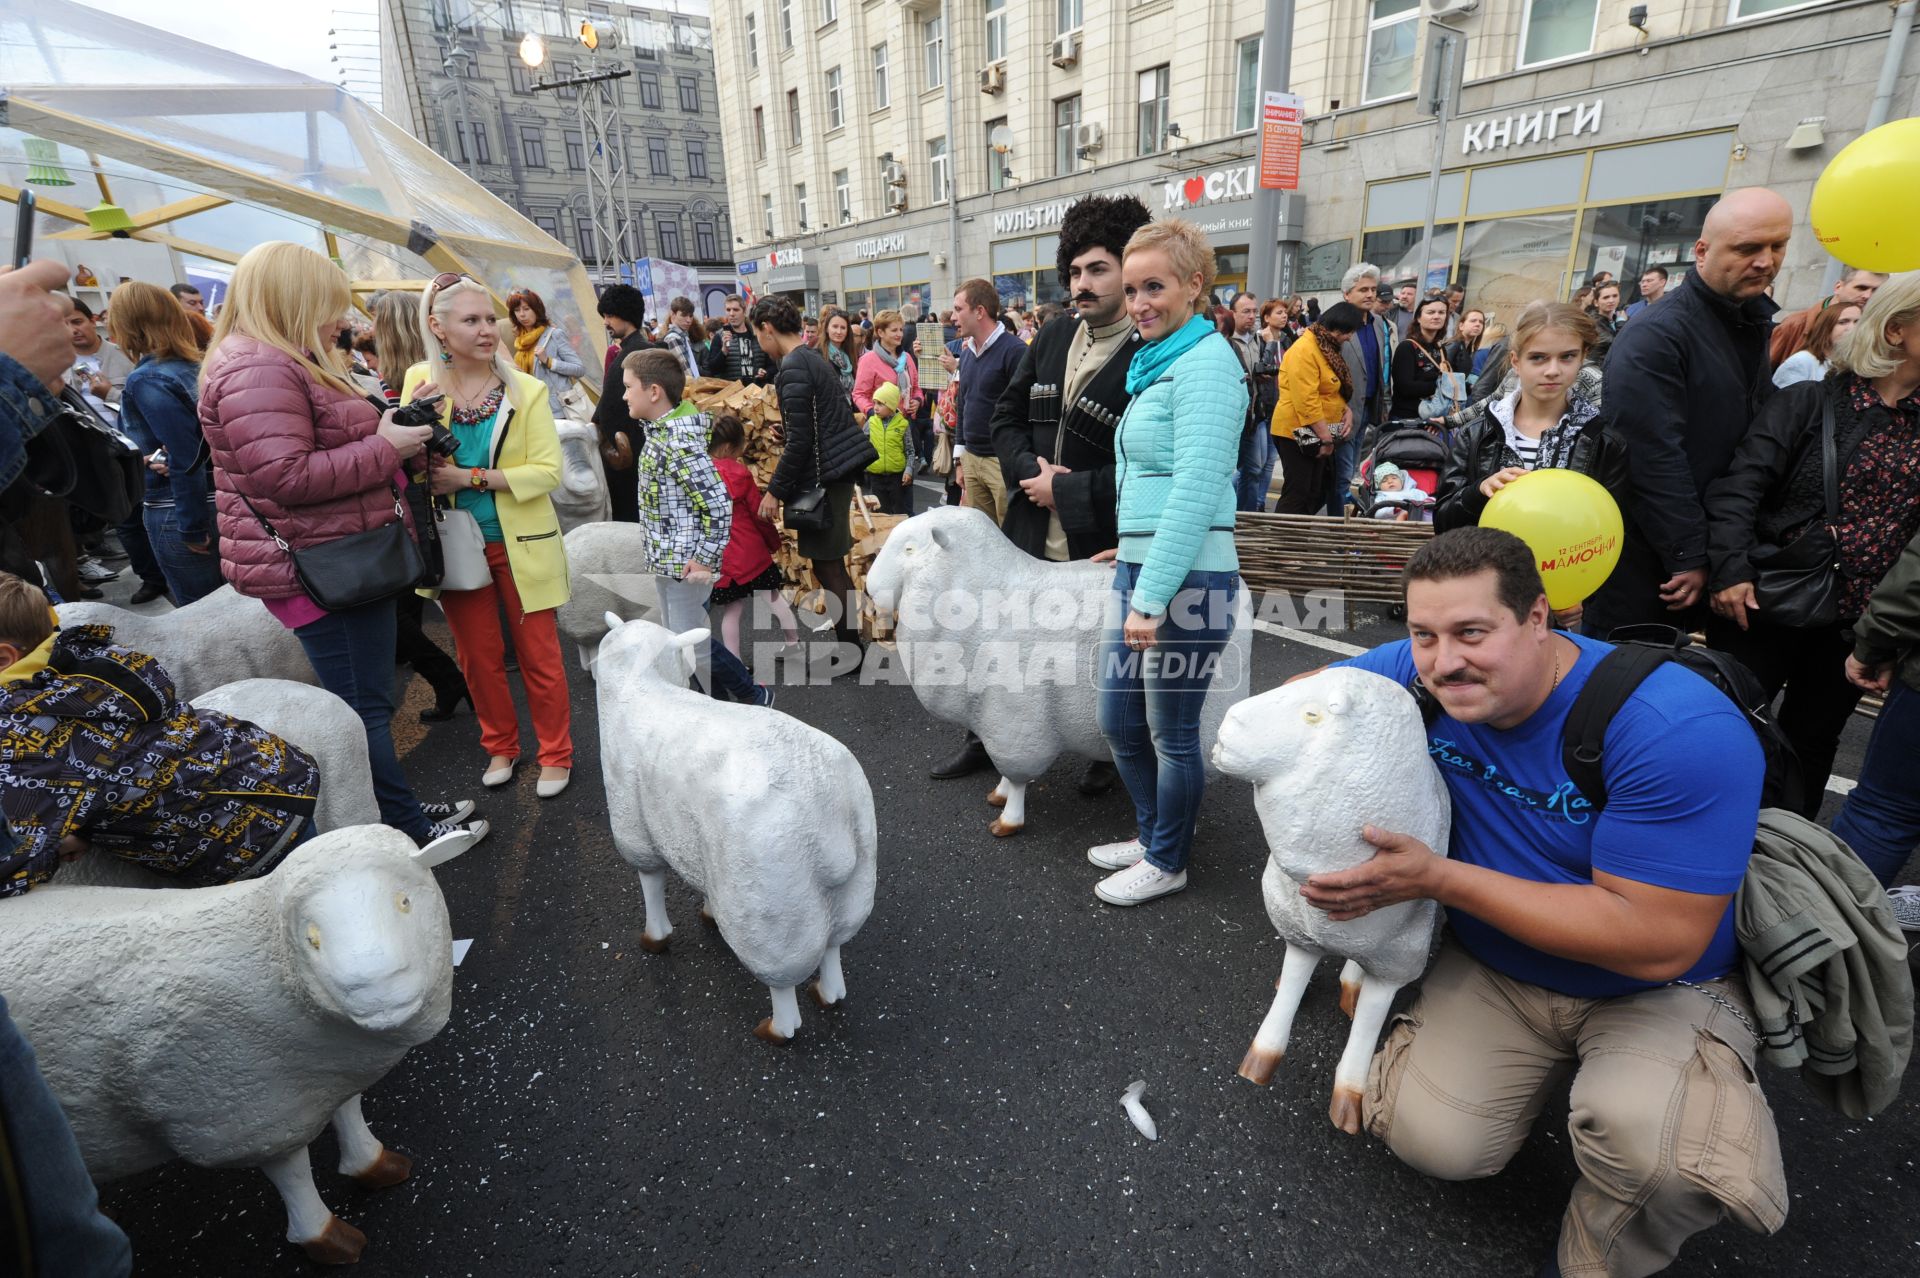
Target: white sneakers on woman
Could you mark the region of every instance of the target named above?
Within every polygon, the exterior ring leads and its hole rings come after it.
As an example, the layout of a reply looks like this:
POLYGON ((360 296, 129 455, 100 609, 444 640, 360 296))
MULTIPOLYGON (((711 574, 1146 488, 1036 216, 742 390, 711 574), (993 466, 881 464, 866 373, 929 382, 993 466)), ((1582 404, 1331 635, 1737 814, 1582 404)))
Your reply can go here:
POLYGON ((1099 845, 1089 849, 1087 856, 1091 864, 1107 870, 1121 870, 1138 863, 1144 856, 1144 847, 1137 838, 1124 841, 1099 845))
POLYGON ((1143 859, 1134 865, 1116 872, 1096 885, 1096 897, 1109 904, 1119 906, 1134 906, 1184 889, 1187 881, 1186 872, 1168 874, 1143 859))

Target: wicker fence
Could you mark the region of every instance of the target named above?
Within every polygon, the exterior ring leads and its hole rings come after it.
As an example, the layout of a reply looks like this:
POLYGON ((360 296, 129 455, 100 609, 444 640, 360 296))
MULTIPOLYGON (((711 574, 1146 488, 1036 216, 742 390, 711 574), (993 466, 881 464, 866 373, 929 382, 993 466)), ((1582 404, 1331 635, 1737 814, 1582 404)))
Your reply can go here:
POLYGON ((1301 594, 1311 591, 1340 590, 1348 600, 1398 604, 1402 600, 1401 575, 1408 558, 1433 535, 1432 525, 1357 518, 1269 514, 1244 512, 1237 515, 1236 540, 1241 575, 1251 590, 1301 594))

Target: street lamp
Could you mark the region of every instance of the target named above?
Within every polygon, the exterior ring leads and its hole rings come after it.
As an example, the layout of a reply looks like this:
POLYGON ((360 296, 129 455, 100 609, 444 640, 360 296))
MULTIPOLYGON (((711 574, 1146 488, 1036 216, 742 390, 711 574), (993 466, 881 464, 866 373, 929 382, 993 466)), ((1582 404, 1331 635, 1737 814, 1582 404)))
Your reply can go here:
MULTIPOLYGON (((588 156, 585 170, 586 208, 599 258, 598 273, 603 280, 609 278, 609 267, 637 255, 637 238, 622 142, 624 128, 606 84, 632 75, 631 69, 619 66, 600 71, 596 56, 619 45, 618 27, 588 20, 579 27, 579 42, 588 54, 588 72, 531 84, 532 91, 557 91, 568 88, 581 89, 576 95, 582 137, 588 156)), ((519 43, 519 59, 532 70, 548 63, 547 42, 536 32, 527 32, 519 43)))
POLYGON ((524 65, 531 69, 538 69, 545 63, 547 56, 547 47, 544 38, 536 32, 529 32, 523 38, 518 47, 519 55, 524 65))

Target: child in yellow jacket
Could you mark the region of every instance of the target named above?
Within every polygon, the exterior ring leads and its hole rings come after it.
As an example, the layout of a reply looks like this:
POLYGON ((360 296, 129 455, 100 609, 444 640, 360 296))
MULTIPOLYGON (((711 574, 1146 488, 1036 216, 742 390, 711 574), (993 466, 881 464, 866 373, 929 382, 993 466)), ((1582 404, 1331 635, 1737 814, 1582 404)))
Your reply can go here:
POLYGON ((914 514, 912 480, 918 469, 909 420, 899 411, 900 389, 896 383, 886 382, 877 387, 873 394, 875 412, 868 417, 867 433, 879 457, 867 469, 866 489, 878 498, 882 513, 910 515, 914 514))

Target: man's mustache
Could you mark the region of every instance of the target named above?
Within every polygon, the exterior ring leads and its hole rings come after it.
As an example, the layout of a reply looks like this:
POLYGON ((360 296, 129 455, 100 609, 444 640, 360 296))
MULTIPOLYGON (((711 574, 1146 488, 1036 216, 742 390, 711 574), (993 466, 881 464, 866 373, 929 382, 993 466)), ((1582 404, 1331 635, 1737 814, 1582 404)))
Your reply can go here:
POLYGON ((1101 300, 1099 295, 1089 292, 1082 292, 1075 295, 1073 300, 1075 304, 1092 303, 1096 303, 1101 300))

